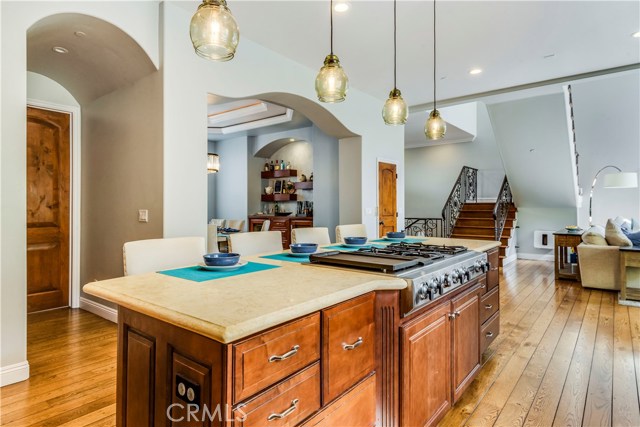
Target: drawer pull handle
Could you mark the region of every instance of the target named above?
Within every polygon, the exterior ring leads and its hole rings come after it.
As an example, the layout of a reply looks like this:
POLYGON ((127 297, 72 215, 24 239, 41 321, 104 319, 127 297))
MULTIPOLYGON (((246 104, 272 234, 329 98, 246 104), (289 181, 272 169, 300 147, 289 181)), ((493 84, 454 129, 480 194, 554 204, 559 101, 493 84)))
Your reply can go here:
POLYGON ((493 335, 493 332, 490 331, 485 334, 487 338, 489 338, 493 337, 494 333, 493 335))
POLYGON ((297 409, 297 406, 299 402, 299 399, 295 399, 291 401, 291 406, 287 409, 281 413, 273 413, 268 416, 268 421, 270 421, 282 419, 286 417, 297 409))
POLYGON ((349 344, 343 343, 342 345, 344 350, 350 351, 348 350, 353 350, 363 344, 363 340, 362 337, 358 337, 358 338, 353 344, 349 344))
POLYGON ((295 355, 298 351, 300 347, 299 345, 294 345, 291 349, 291 350, 282 355, 273 355, 268 358, 269 362, 276 362, 280 361, 285 360, 295 355))
POLYGON ((492 304, 487 304, 486 306, 485 304, 485 309, 490 310, 494 307, 493 306, 492 304))

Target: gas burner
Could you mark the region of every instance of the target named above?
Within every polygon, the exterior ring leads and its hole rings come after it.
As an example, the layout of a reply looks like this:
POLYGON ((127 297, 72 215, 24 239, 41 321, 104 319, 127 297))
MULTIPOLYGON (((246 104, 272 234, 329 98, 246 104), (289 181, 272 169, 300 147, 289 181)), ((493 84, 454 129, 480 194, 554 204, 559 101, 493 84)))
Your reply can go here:
POLYGON ((436 260, 444 258, 444 254, 427 249, 424 245, 416 244, 396 243, 380 248, 376 247, 362 248, 356 252, 364 254, 387 255, 393 255, 411 258, 420 258, 432 260, 436 260))
POLYGON ((426 250, 437 252, 439 253, 453 255, 465 252, 468 250, 466 247, 462 246, 435 245, 421 244, 426 250))

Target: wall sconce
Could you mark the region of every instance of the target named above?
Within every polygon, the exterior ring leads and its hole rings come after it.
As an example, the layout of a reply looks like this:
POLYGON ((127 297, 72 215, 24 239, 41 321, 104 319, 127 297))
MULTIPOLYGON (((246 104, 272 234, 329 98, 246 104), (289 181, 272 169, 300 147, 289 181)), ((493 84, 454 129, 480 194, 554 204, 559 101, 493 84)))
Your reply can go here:
POLYGON ((208 153, 207 168, 208 173, 210 174, 219 172, 220 166, 220 162, 219 155, 218 155, 214 153, 208 153))
POLYGON ((620 168, 612 165, 608 165, 600 169, 596 174, 592 183, 590 192, 589 209, 589 225, 592 226, 592 204, 594 189, 599 174, 604 170, 608 168, 613 168, 617 170, 617 173, 605 174, 604 179, 604 188, 637 188, 638 184, 638 180, 637 173, 633 172, 622 172, 620 168))

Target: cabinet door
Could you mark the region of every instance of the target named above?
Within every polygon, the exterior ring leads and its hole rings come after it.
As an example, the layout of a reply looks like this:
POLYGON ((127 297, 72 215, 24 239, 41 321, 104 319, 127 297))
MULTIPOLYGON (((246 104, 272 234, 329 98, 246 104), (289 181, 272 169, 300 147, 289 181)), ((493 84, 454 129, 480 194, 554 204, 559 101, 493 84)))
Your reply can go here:
POLYGON ((327 309, 323 310, 323 347, 322 351, 323 373, 323 404, 326 404, 340 395, 370 373, 375 369, 375 349, 374 294, 370 293, 327 309))
POLYGON ((490 265, 490 269, 487 273, 487 292, 499 285, 499 248, 495 248, 487 252, 488 260, 490 265))
POLYGON ((480 367, 480 341, 479 337, 480 329, 480 288, 475 285, 472 289, 455 298, 452 302, 452 309, 455 316, 453 323, 453 382, 454 396, 453 401, 456 402, 464 391, 474 378, 480 367))
POLYGON ((400 415, 401 419, 400 426, 417 426, 434 425, 451 408, 451 336, 450 303, 448 302, 437 307, 401 328, 401 389, 402 401, 400 415))
POLYGON ((132 330, 126 330, 126 349, 123 366, 127 385, 124 389, 124 426, 153 426, 153 418, 155 386, 154 382, 155 366, 155 343, 153 339, 144 336, 132 330))

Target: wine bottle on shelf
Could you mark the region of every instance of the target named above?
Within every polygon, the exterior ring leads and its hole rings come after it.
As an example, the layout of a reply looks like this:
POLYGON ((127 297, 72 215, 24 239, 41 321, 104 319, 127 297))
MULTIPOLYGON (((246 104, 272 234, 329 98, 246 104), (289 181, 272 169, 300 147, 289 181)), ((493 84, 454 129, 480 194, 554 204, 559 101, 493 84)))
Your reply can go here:
POLYGON ((291 163, 289 162, 287 162, 286 169, 289 170, 291 169, 291 163))
POLYGON ((275 169, 276 171, 280 170, 280 163, 276 158, 275 165, 275 169))
POLYGON ((279 213, 279 206, 277 202, 276 201, 274 208, 274 212, 275 214, 279 213))
POLYGON ((269 166, 271 172, 272 170, 272 173, 275 169, 274 161, 272 159, 269 166))
POLYGON ((285 164, 284 160, 281 160, 280 168, 281 170, 285 170, 286 166, 285 168, 285 164))

